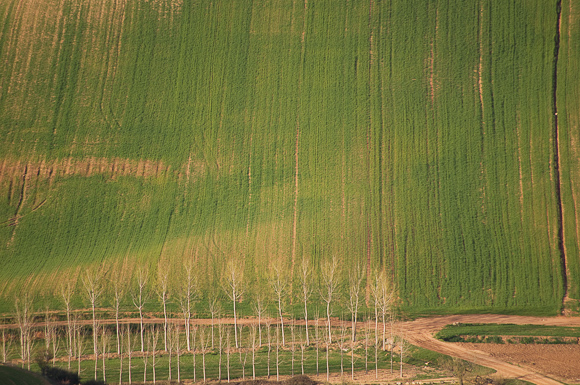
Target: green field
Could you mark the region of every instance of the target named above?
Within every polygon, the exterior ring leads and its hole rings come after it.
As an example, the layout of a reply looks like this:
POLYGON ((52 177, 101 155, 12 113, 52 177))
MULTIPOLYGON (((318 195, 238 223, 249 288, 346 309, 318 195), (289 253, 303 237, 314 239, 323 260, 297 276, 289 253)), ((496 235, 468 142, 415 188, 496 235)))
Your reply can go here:
POLYGON ((458 325, 448 325, 437 333, 436 338, 446 341, 458 336, 530 336, 553 337, 571 337, 580 338, 580 328, 576 327, 562 327, 539 325, 526 325, 504 324, 462 324, 458 325))
POLYGON ((78 279, 84 270, 99 268, 108 274, 121 269, 127 282, 136 265, 147 265, 152 273, 169 268, 174 275, 187 259, 194 261, 204 293, 215 286, 228 258, 237 258, 253 291, 260 291, 272 260, 279 260, 295 280, 303 257, 317 266, 336 255, 345 275, 359 263, 371 271, 385 269, 398 289, 401 307, 408 311, 494 311, 558 313, 565 295, 580 300, 580 229, 577 216, 580 194, 580 4, 575 0, 528 0, 451 2, 410 0, 379 1, 271 0, 188 1, 176 0, 7 0, 0 2, 0 206, 0 311, 10 311, 16 295, 26 292, 51 296, 59 291, 55 283, 78 279))

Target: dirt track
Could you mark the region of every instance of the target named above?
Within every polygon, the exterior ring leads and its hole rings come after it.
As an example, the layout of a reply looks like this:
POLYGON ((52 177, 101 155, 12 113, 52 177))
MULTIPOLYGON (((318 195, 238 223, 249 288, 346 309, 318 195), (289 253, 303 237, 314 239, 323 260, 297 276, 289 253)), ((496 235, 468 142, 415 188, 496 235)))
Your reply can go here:
MULTIPOLYGON (((477 344, 462 344, 439 341, 432 336, 446 325, 456 323, 485 323, 508 324, 530 324, 560 326, 580 326, 580 318, 570 317, 541 317, 498 315, 488 314, 490 315, 457 315, 422 318, 412 321, 402 323, 398 327, 402 329, 407 340, 414 345, 455 357, 497 370, 497 375, 506 378, 516 378, 540 385, 552 385, 563 384, 561 382, 542 374, 530 367, 513 365, 500 359, 502 355, 483 351, 477 348, 488 350, 493 349, 488 346, 477 346, 477 344)), ((211 325, 211 319, 192 319, 192 325, 211 325)), ((239 319, 237 323, 249 325, 258 321, 253 318, 239 319)), ((143 323, 163 323, 163 318, 145 318, 143 323)), ((123 324, 136 324, 141 321, 137 318, 119 320, 123 324)), ((216 323, 233 324, 233 319, 221 319, 213 321, 216 323)), ((115 324, 115 319, 99 320, 99 324, 115 324)), ((0 325, 0 328, 16 328, 18 325, 0 325)), ((169 319, 173 323, 183 323, 183 319, 169 319)), ((88 325, 92 324, 92 320, 84 320, 79 323, 88 325)), ((324 325, 326 321, 321 319, 318 325, 324 325)), ((39 323, 34 326, 43 327, 44 323, 39 323)), ((334 320, 333 324, 339 325, 340 321, 334 320)), ((66 322, 61 321, 56 324, 66 325, 66 322)), ((276 318, 270 320, 273 324, 277 322, 276 318)), ((310 321, 311 326, 317 321, 310 321)), ((304 324, 299 320, 296 324, 304 324)), ((571 383, 568 378, 566 383, 571 383)), ((285 319, 285 323, 290 321, 285 319)))
POLYGON ((475 344, 461 344, 439 341, 433 337, 434 333, 448 324, 459 323, 481 323, 530 324, 564 326, 580 326, 580 318, 564 317, 539 317, 492 315, 456 315, 421 319, 402 324, 407 338, 412 344, 435 351, 470 361, 497 370, 497 376, 509 378, 516 378, 541 385, 554 385, 562 383, 536 371, 531 368, 513 365, 499 359, 486 352, 479 350, 475 344))

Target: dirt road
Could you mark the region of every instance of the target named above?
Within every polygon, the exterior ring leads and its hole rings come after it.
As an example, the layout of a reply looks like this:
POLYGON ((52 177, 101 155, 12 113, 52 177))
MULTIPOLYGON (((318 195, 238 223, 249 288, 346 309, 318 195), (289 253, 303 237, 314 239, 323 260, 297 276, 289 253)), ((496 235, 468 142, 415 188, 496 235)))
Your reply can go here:
POLYGON ((402 327, 409 342, 418 346, 462 359, 497 370, 497 375, 506 378, 516 378, 540 385, 554 385, 562 383, 546 376, 530 368, 512 365, 494 357, 489 353, 477 349, 469 348, 465 345, 440 341, 432 337, 435 333, 446 325, 456 323, 481 323, 514 324, 529 324, 563 326, 580 326, 580 318, 564 317, 539 317, 496 315, 456 315, 440 317, 425 318, 403 323, 402 327))

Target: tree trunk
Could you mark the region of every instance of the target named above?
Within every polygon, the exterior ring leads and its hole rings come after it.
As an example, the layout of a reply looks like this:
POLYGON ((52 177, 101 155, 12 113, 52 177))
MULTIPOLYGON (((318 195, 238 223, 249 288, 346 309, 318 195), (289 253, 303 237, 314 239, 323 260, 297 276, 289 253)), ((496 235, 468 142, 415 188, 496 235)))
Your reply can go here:
POLYGON ((277 328, 276 331, 276 380, 279 381, 279 341, 280 335, 279 328, 277 328))
POLYGON ((318 376, 319 374, 319 332, 318 317, 317 317, 315 329, 316 347, 316 372, 318 376))
POLYGON ((141 348, 141 352, 144 352, 144 327, 143 320, 142 307, 141 305, 139 309, 140 319, 140 330, 141 348))
POLYGON ((168 323, 166 307, 166 301, 164 298, 163 302, 164 320, 164 351, 167 351, 167 331, 168 323))
POLYGON ((282 341, 282 346, 285 346, 285 341, 284 326, 282 314, 281 301, 281 296, 279 296, 278 299, 279 317, 280 317, 282 341))
POLYGON ((96 302, 92 301, 92 309, 93 339, 93 347, 95 358, 95 380, 97 380, 97 361, 98 357, 97 334, 98 333, 97 328, 96 322, 95 307, 95 303, 96 302))
POLYGON ((356 342, 356 336, 357 318, 357 311, 355 310, 352 314, 352 341, 353 343, 356 342))
POLYGON ((332 342, 331 328, 330 317, 330 301, 328 301, 327 304, 327 312, 328 330, 328 339, 330 345, 332 342))
POLYGON ((309 346, 310 344, 309 338, 308 323, 308 315, 307 306, 307 302, 305 299, 304 304, 305 323, 305 331, 306 345, 309 346))
POLYGON ((116 310, 115 314, 116 326, 117 345, 117 354, 121 355, 121 345, 119 335, 119 317, 118 304, 116 310))
POLYGON ((326 375, 326 381, 329 382, 329 344, 327 341, 326 346, 326 370, 327 368, 326 375))
POLYGON ((234 328, 235 340, 235 344, 236 348, 239 348, 238 338, 237 329, 237 324, 236 307, 236 303, 235 290, 233 290, 233 304, 234 324, 234 328))
POLYGON ((190 351, 191 351, 190 340, 190 320, 191 314, 189 311, 185 320, 186 341, 187 345, 187 350, 190 351))

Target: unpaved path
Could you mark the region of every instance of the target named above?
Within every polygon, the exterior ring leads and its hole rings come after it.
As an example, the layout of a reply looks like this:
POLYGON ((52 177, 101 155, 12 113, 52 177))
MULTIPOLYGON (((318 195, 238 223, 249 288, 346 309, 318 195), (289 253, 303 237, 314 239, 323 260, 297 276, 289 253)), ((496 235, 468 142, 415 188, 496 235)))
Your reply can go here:
POLYGON ((540 385, 554 385, 562 383, 535 371, 531 368, 512 365, 494 357, 489 353, 473 348, 473 344, 458 344, 440 341, 432 337, 435 333, 446 325, 456 323, 486 323, 509 324, 528 324, 562 326, 580 326, 580 318, 564 317, 540 317, 497 315, 459 315, 425 318, 403 323, 402 327, 409 342, 418 346, 465 360, 497 370, 497 376, 522 379, 540 385))

